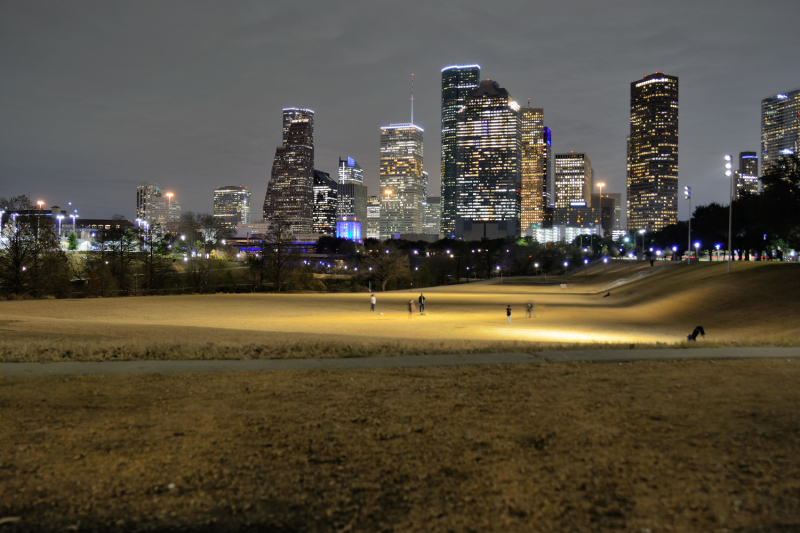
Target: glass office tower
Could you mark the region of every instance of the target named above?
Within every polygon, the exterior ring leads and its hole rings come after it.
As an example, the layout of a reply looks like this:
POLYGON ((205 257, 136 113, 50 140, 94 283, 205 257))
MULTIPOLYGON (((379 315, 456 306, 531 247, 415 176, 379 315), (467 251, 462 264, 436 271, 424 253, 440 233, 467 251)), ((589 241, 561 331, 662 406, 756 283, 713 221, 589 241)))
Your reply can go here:
POLYGON ((237 227, 241 224, 249 224, 251 221, 250 211, 251 207, 251 193, 245 186, 225 186, 217 188, 214 192, 214 216, 222 221, 225 226, 233 228, 237 227))
POLYGON ((800 156, 800 88, 789 92, 777 94, 763 99, 761 103, 761 172, 765 171, 781 157, 794 154, 800 156))
POLYGON ((521 176, 521 128, 520 107, 506 89, 500 87, 497 82, 485 80, 466 98, 463 110, 458 114, 456 137, 456 192, 455 197, 456 219, 456 237, 462 236, 465 227, 473 222, 502 222, 507 235, 519 235, 519 183, 521 176))
POLYGON ((757 152, 739 152, 739 168, 736 174, 736 183, 735 198, 739 199, 744 191, 750 194, 759 194, 758 162, 759 158, 757 152))
POLYGON ((422 203, 423 199, 423 129, 411 123, 399 123, 381 127, 380 152, 380 172, 381 206, 380 233, 382 239, 386 239, 398 234, 422 233, 423 221, 422 203))
POLYGON ((546 192, 545 175, 543 109, 539 108, 524 107, 520 110, 521 124, 521 154, 520 217, 522 230, 526 230, 533 225, 542 223, 544 203, 546 192))
POLYGON ((464 105, 466 96, 478 87, 480 80, 480 65, 454 65, 442 69, 441 160, 441 213, 442 233, 447 237, 452 237, 455 227, 456 206, 455 202, 456 178, 456 134, 457 114, 464 105))
POLYGON ((678 78, 661 73, 656 73, 631 83, 631 99, 630 140, 628 144, 629 169, 627 179, 627 225, 629 230, 647 229, 654 232, 677 222, 678 210, 678 78))
POLYGON ((319 234, 334 235, 336 231, 338 200, 337 182, 330 178, 329 174, 315 169, 314 174, 314 187, 313 232, 319 234))
POLYGON ((556 154, 554 158, 554 168, 555 208, 560 209, 578 206, 583 207, 591 206, 592 174, 591 160, 585 153, 572 153, 556 154))

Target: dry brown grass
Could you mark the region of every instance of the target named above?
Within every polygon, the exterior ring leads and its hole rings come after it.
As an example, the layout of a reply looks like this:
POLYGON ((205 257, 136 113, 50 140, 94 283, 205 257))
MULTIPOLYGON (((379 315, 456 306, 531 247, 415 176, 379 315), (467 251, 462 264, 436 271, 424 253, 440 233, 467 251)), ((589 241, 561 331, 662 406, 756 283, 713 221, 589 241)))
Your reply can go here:
POLYGON ((630 271, 572 276, 548 286, 525 284, 542 281, 517 278, 505 285, 471 285, 424 290, 428 300, 428 316, 407 318, 407 300, 417 298, 419 292, 378 293, 378 314, 369 313, 367 294, 271 294, 179 296, 46 301, 0 302, 0 360, 48 361, 126 359, 324 357, 355 357, 388 355, 489 352, 527 352, 568 347, 645 347, 682 346, 686 335, 697 325, 703 325, 709 335, 695 346, 795 346, 800 344, 800 271, 797 264, 735 264, 734 274, 726 275, 724 263, 705 263, 693 266, 677 265, 642 280, 611 290, 613 296, 603 299, 600 288, 630 271), (527 301, 536 302, 537 318, 523 318, 527 301), (514 310, 512 326, 505 323, 505 306, 510 303, 514 310), (563 281, 570 283, 567 292, 557 286, 563 281))
POLYGON ((0 379, 0 515, 23 518, 12 531, 205 531, 356 532, 391 531, 603 532, 610 531, 778 533, 800 530, 800 414, 800 362, 754 361, 541 365, 372 370, 0 379))

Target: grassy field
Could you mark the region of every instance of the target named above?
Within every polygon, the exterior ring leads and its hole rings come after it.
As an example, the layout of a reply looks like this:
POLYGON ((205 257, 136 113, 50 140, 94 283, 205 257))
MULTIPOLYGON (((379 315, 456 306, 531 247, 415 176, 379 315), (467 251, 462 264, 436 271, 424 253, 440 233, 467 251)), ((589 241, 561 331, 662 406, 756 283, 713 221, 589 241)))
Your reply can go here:
POLYGON ((0 516, 21 518, 2 532, 357 532, 662 532, 783 533, 800 531, 800 386, 800 364, 795 360, 497 366, 387 370, 318 371, 0 379, 0 516))
MULTIPOLYGON (((0 378, 0 529, 4 532, 108 531, 131 532, 280 532, 465 531, 781 533, 800 530, 800 386, 800 364, 795 359, 615 364, 584 363, 404 369, 9 378, 0 378)), ((736 264, 733 275, 725 274, 725 264, 670 265, 650 276, 606 292, 604 285, 650 266, 620 263, 542 285, 542 278, 506 278, 503 284, 474 284, 427 290, 429 315, 408 317, 406 303, 420 292, 378 294, 378 314, 371 314, 366 294, 260 294, 0 302, 0 360, 22 360, 310 357, 343 357, 486 351, 524 351, 581 346, 662 346, 678 344, 695 325, 703 325, 709 335, 697 345, 800 345, 798 266, 785 264, 736 264), (537 318, 524 319, 524 304, 535 301, 537 318), (505 305, 514 307, 513 324, 506 324, 505 305)))
POLYGON ((378 293, 377 313, 369 313, 368 294, 231 294, 99 299, 0 302, 0 358, 7 360, 263 357, 352 356, 483 351, 527 351, 564 346, 659 346, 680 344, 696 325, 703 325, 708 335, 698 345, 797 345, 800 341, 800 271, 795 264, 736 263, 732 274, 726 274, 724 262, 687 265, 661 263, 654 274, 606 292, 602 288, 617 279, 651 269, 648 263, 616 263, 605 273, 600 265, 588 272, 564 278, 549 278, 550 285, 542 285, 543 278, 506 278, 502 284, 473 284, 425 289, 428 315, 407 317, 408 299, 416 301, 420 291, 378 293), (536 318, 525 319, 526 302, 535 302, 536 318), (512 325, 506 323, 505 307, 512 305, 512 325))

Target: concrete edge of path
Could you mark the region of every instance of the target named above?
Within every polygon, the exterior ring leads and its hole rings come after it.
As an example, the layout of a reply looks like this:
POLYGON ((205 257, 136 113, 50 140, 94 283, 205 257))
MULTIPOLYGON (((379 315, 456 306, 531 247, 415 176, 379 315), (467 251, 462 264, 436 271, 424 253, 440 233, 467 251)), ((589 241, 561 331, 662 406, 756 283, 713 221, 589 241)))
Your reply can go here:
POLYGON ((103 374, 107 375, 120 374, 155 374, 299 370, 338 370, 361 369, 402 368, 446 366, 465 366, 495 364, 540 364, 545 361, 532 355, 521 353, 498 353, 492 354, 480 353, 478 354, 457 354, 356 358, 306 359, 214 360, 129 361, 68 362, 36 363, 32 362, 0 363, 0 376, 11 377, 36 376, 69 376, 103 374))
POLYGON ((698 360, 779 359, 800 359, 800 347, 737 347, 733 348, 599 350, 582 350, 539 352, 533 355, 522 353, 487 353, 324 359, 202 360, 140 361, 60 362, 44 363, 24 362, 14 363, 10 362, 0 363, 0 377, 105 375, 126 374, 159 374, 260 371, 381 369, 400 368, 510 364, 527 364, 589 362, 593 363, 687 361, 698 360))
POLYGON ((643 349, 579 350, 538 352, 534 354, 549 363, 586 362, 626 362, 649 361, 653 362, 695 360, 719 360, 800 358, 800 347, 722 347, 720 348, 697 348, 683 349, 665 348, 643 349))

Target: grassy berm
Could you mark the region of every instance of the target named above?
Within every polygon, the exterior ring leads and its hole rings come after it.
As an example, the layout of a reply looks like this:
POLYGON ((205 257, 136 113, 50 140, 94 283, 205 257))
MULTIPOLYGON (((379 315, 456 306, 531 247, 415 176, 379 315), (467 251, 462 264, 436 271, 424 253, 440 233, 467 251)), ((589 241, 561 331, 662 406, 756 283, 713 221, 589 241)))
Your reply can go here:
POLYGON ((0 527, 0 531, 200 531, 345 532, 349 531, 646 532, 800 532, 800 362, 783 360, 752 361, 545 365, 376 370, 0 379, 0 518, 20 517, 0 527))

